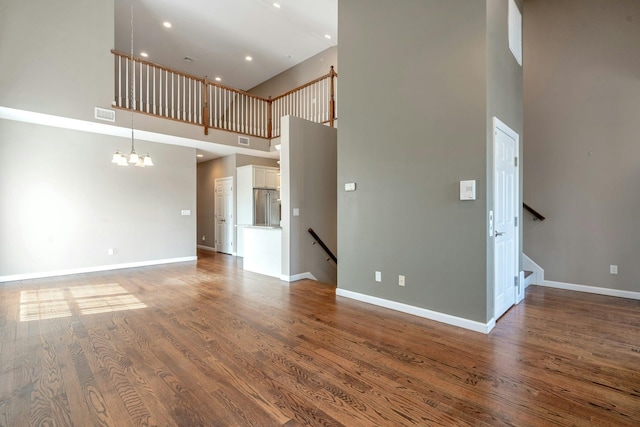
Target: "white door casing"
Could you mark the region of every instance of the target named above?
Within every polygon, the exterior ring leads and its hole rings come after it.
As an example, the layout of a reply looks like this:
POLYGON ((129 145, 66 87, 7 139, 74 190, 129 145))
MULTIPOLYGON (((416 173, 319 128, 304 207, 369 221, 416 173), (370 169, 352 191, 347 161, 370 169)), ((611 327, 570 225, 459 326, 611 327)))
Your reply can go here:
POLYGON ((233 177, 226 177, 215 180, 215 245, 216 251, 231 254, 233 253, 233 234, 234 229, 233 218, 233 177))
POLYGON ((517 160, 519 153, 519 135, 498 119, 494 117, 493 121, 494 151, 494 192, 493 196, 494 204, 494 316, 496 320, 506 312, 516 301, 516 297, 522 293, 522 284, 518 284, 519 268, 519 240, 518 223, 519 211, 518 207, 519 197, 519 178, 517 160))

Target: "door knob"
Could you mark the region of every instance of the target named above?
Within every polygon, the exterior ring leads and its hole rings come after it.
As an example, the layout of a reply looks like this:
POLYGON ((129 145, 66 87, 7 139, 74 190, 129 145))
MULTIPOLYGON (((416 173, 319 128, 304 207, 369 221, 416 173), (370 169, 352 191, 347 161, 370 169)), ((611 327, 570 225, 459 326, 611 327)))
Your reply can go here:
POLYGON ((505 234, 505 232, 501 232, 495 231, 495 232, 494 236, 496 237, 501 236, 505 234))

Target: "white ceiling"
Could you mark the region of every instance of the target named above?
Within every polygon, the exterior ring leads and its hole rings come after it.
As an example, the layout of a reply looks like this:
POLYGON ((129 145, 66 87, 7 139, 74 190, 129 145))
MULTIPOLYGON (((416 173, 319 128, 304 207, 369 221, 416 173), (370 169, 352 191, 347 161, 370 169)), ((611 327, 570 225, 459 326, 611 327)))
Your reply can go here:
POLYGON ((127 53, 131 52, 131 3, 134 9, 134 55, 139 56, 142 51, 147 52, 149 61, 200 77, 208 76, 212 80, 219 75, 222 84, 244 90, 248 90, 312 56, 332 46, 337 45, 337 0, 115 0, 115 49, 127 53), (172 28, 166 29, 162 25, 165 20, 172 24, 172 28), (195 59, 191 64, 183 60, 185 56, 195 59), (250 62, 244 60, 247 55, 254 59, 250 62), (273 7, 274 2, 280 4, 281 8, 273 7))

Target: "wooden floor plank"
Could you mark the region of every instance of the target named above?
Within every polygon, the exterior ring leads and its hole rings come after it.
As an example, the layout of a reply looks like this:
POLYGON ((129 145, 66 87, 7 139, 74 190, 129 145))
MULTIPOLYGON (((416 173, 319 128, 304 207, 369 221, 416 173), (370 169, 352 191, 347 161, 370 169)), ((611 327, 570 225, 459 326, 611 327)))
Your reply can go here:
POLYGON ((428 425, 483 426, 508 425, 538 426, 638 426, 640 417, 640 301, 530 286, 524 301, 507 312, 488 336, 335 296, 334 286, 305 280, 289 284, 242 270, 239 258, 202 251, 198 263, 183 263, 27 281, 0 286, 0 426, 37 424, 123 426, 135 425, 200 426, 421 426, 428 425), (134 310, 122 301, 139 301, 134 310))

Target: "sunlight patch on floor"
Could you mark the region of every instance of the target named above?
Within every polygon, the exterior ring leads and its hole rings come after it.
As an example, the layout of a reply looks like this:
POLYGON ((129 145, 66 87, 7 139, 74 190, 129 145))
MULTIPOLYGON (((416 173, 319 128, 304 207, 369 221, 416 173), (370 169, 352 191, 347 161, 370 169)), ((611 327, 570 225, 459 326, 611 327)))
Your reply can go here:
POLYGON ((20 300, 20 321, 26 321, 50 319, 55 318, 68 317, 72 315, 68 304, 65 299, 64 290, 59 288, 54 289, 32 290, 21 291, 20 300))
POLYGON ((20 321, 42 320, 72 316, 71 305, 76 303, 81 315, 93 314, 146 308, 147 306, 117 283, 77 286, 65 288, 58 288, 37 290, 21 291, 20 300, 20 321), (69 291, 68 295, 65 290, 69 291))

